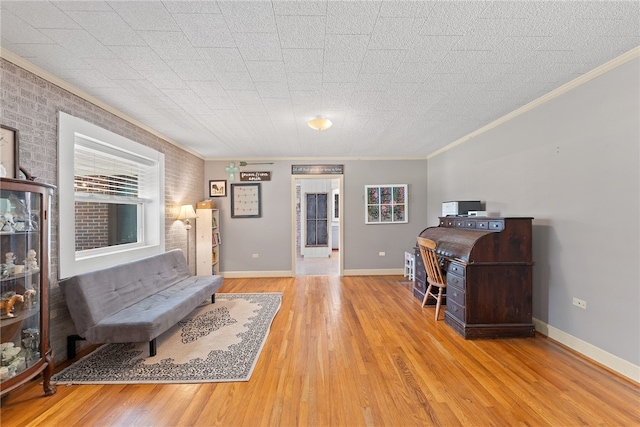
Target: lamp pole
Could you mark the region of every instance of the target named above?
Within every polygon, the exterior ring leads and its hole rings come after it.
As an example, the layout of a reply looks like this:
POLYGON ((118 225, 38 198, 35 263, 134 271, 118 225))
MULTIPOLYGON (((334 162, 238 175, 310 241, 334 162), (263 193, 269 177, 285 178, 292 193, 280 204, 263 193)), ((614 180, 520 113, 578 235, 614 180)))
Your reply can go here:
POLYGON ((197 218, 196 212, 194 211, 193 206, 189 204, 190 205, 183 205, 180 207, 180 211, 177 219, 184 221, 184 226, 187 232, 187 253, 186 257, 187 263, 189 266, 190 238, 190 231, 192 227, 191 222, 190 224, 190 219, 197 218))
POLYGON ((187 234, 187 265, 190 266, 189 256, 190 250, 190 231, 192 227, 192 226, 189 219, 185 219, 185 227, 187 234))

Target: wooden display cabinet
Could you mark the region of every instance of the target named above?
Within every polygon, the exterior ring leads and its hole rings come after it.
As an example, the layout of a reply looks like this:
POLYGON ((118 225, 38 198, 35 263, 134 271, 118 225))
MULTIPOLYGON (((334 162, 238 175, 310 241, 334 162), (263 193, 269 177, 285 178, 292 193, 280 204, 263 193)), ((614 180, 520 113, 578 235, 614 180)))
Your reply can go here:
POLYGON ((0 378, 0 395, 4 395, 39 375, 43 375, 44 394, 48 396, 54 394, 56 390, 49 382, 54 366, 52 352, 49 341, 49 281, 50 211, 51 197, 55 187, 30 181, 5 178, 0 178, 0 295, 2 302, 0 313, 0 351, 1 355, 0 378))

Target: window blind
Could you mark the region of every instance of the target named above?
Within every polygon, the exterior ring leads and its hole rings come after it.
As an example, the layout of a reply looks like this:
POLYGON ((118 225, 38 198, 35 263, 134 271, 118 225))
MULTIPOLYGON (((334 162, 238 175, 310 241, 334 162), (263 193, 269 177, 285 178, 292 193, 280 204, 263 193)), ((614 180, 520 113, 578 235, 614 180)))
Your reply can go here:
POLYGON ((144 158, 114 149, 109 146, 77 137, 74 152, 74 191, 77 199, 108 199, 114 201, 122 200, 144 202, 143 196, 144 190, 155 182, 154 178, 155 173, 154 162, 144 158))

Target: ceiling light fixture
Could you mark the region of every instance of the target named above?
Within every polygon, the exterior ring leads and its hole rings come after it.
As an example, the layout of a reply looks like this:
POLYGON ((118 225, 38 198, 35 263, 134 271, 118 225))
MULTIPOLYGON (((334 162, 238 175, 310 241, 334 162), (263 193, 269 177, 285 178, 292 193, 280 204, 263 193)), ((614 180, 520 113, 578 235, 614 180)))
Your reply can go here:
POLYGON ((328 119, 326 118, 320 117, 310 120, 308 123, 309 127, 316 130, 321 131, 325 130, 331 127, 332 126, 332 122, 328 119))

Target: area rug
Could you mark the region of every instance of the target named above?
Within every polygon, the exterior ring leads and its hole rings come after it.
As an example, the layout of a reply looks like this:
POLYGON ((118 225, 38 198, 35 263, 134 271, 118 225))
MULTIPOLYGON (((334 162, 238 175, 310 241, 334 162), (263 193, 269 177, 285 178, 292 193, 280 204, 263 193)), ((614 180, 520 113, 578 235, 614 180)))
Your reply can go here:
POLYGON ((140 343, 106 344, 52 377, 52 382, 59 384, 127 384, 150 383, 194 383, 248 381, 252 373, 269 332, 270 326, 281 305, 282 293, 259 293, 225 294, 216 294, 215 304, 204 303, 178 324, 157 338, 157 355, 150 358, 148 342, 140 343))

